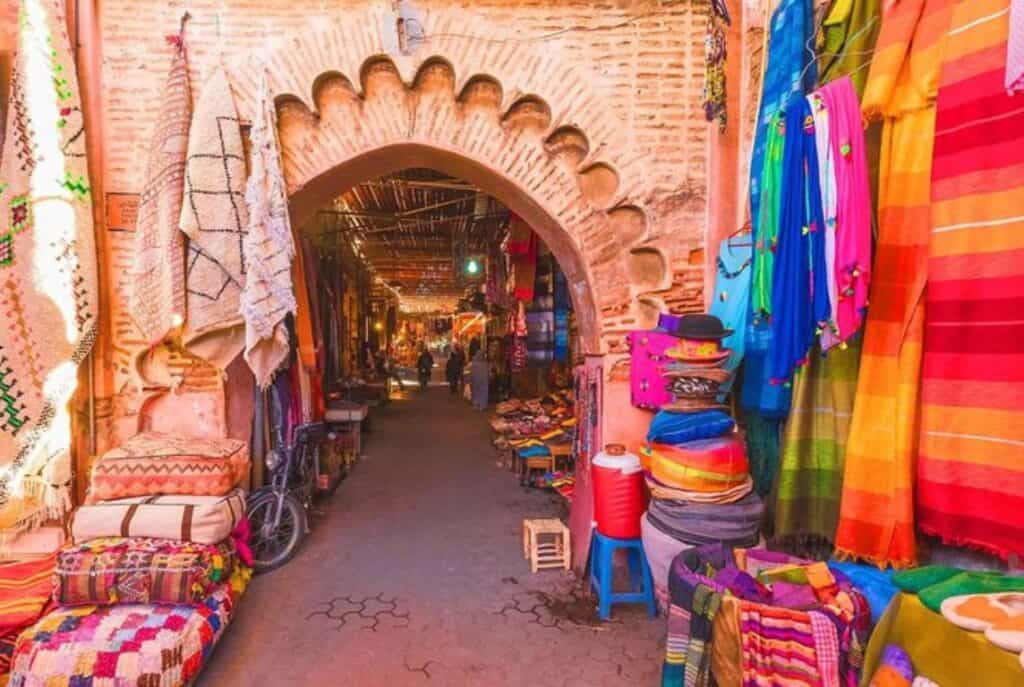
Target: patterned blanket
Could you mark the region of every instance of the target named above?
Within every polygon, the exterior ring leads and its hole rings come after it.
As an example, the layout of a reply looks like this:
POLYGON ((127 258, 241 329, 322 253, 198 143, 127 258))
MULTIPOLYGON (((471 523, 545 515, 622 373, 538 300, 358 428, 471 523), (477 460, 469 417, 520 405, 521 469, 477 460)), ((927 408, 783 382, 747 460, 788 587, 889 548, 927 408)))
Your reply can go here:
POLYGON ((18 47, 12 77, 6 136, 0 160, 0 337, 0 538, 66 512, 71 481, 69 402, 77 384, 77 368, 91 350, 97 327, 97 275, 83 117, 62 3, 40 0, 24 0, 18 30, 18 47))
POLYGON ((187 322, 183 338, 184 344, 190 351, 223 369, 242 349, 243 339, 239 334, 243 322, 239 313, 239 299, 246 272, 242 248, 248 224, 248 210, 244 199, 245 177, 245 159, 239 120, 232 98, 227 75, 222 67, 216 67, 204 87, 197 102, 190 131, 185 172, 185 193, 180 224, 181 229, 189 238, 186 279, 187 322))
POLYGON ((53 597, 61 605, 104 605, 134 603, 200 604, 215 588, 229 577, 235 565, 236 554, 233 542, 229 539, 216 546, 161 539, 111 537, 92 540, 83 544, 67 546, 57 554, 57 563, 54 572, 53 597))
POLYGON ((0 634, 12 631, 18 632, 32 623, 39 617, 49 600, 52 587, 52 577, 55 559, 51 556, 44 559, 10 562, 0 565, 0 634))
POLYGON ((14 650, 10 687, 82 687, 89 685, 148 687, 185 687, 197 676, 231 619, 237 594, 225 583, 198 606, 172 605, 118 605, 99 608, 91 606, 58 609, 44 617, 21 635, 14 650))

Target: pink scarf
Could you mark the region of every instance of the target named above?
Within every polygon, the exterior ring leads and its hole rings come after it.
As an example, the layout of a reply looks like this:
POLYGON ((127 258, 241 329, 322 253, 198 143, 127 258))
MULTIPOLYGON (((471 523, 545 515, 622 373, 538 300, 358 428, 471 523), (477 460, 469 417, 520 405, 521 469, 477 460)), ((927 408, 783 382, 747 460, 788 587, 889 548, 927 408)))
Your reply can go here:
POLYGON ((1007 46, 1007 52, 1005 82, 1005 87, 1008 93, 1012 94, 1017 92, 1024 91, 1024 0, 1012 0, 1010 11, 1010 19, 1009 38, 1007 46))
POLYGON ((833 313, 839 341, 848 341, 862 326, 868 299, 871 263, 871 199, 860 106, 853 84, 849 77, 843 77, 828 84, 819 91, 829 114, 829 132, 837 191, 835 251, 835 275, 838 297, 837 312, 833 313))

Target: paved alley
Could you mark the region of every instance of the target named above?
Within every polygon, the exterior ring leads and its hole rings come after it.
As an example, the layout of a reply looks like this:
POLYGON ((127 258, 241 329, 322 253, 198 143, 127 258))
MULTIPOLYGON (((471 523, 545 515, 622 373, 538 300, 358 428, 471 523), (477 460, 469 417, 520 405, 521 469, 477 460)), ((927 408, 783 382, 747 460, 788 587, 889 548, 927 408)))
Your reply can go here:
POLYGON ((523 518, 558 516, 560 507, 551 494, 520 487, 514 475, 496 466, 485 415, 438 387, 425 392, 410 391, 373 415, 373 431, 364 446, 367 455, 324 508, 295 560, 283 568, 254 580, 226 634, 200 678, 198 687, 345 685, 360 687, 420 685, 477 685, 489 687, 644 687, 659 684, 664 619, 648 620, 640 607, 616 607, 613 623, 595 624, 592 604, 575 593, 574 577, 558 570, 532 574, 521 554, 520 523, 523 518))

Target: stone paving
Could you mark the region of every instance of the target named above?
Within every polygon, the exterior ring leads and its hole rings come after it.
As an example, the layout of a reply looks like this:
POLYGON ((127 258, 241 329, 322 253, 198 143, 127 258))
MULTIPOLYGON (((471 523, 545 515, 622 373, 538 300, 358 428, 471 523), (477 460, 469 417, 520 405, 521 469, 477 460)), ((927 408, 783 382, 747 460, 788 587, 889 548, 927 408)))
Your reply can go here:
POLYGON ((560 506, 553 495, 520 487, 512 474, 496 466, 485 416, 438 387, 411 391, 377 412, 365 449, 367 456, 313 521, 313 530, 296 559, 280 570, 256 579, 196 687, 347 685, 358 687, 434 685, 501 687, 653 687, 659 683, 665 619, 648 619, 640 607, 616 606, 611 623, 598 623, 593 603, 571 574, 551 570, 532 575, 521 553, 521 519, 559 515, 560 506))

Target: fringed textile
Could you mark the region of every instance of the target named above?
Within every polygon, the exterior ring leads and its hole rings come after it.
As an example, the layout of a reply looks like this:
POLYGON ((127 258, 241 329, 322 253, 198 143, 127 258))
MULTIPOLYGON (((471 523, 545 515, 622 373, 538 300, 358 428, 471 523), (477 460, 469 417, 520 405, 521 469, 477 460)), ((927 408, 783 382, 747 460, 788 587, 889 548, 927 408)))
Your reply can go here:
POLYGON ((917 469, 917 513, 920 529, 949 543, 969 546, 1003 557, 1024 554, 1024 146, 1024 97, 1006 95, 1002 75, 1010 22, 1008 0, 960 0, 954 10, 938 94, 931 199, 932 227, 925 324, 920 445, 917 469))
POLYGON ((917 445, 920 370, 924 316, 923 297, 931 229, 929 214, 935 97, 945 38, 954 0, 904 0, 892 6, 884 17, 862 107, 867 118, 884 117, 878 212, 878 242, 854 410, 847 446, 839 526, 836 537, 837 554, 866 559, 880 565, 909 566, 916 560, 912 487, 917 445))
POLYGON ((23 0, 19 21, 17 54, 14 63, 4 145, 0 163, 0 343, 0 539, 64 514, 70 505, 70 418, 67 406, 77 385, 77 368, 88 356, 97 332, 97 273, 84 124, 74 62, 67 33, 63 2, 56 0, 23 0))
POLYGON ((245 323, 245 357, 260 387, 265 389, 270 383, 274 373, 288 357, 290 345, 284 317, 296 313, 297 305, 293 290, 291 265, 295 250, 288 211, 287 190, 282 170, 277 132, 276 113, 265 70, 260 79, 258 102, 251 134, 252 154, 251 173, 247 183, 245 200, 248 208, 249 224, 243 245, 244 259, 247 269, 240 301, 240 311, 245 323))
POLYGON ((217 66, 204 86, 197 102, 190 131, 185 171, 185 186, 180 228, 189 238, 186 272, 187 321, 183 337, 184 347, 223 370, 244 347, 243 321, 239 313, 239 299, 246 272, 243 247, 248 225, 248 211, 244 196, 246 168, 239 118, 233 102, 227 75, 223 67, 217 66))
POLYGON ((144 183, 140 197, 134 237, 134 257, 128 297, 129 313, 150 348, 160 343, 171 330, 184 322, 186 304, 184 239, 179 229, 182 207, 188 137, 191 119, 191 97, 185 44, 180 35, 168 40, 175 49, 167 80, 161 89, 161 105, 151 139, 144 183))

